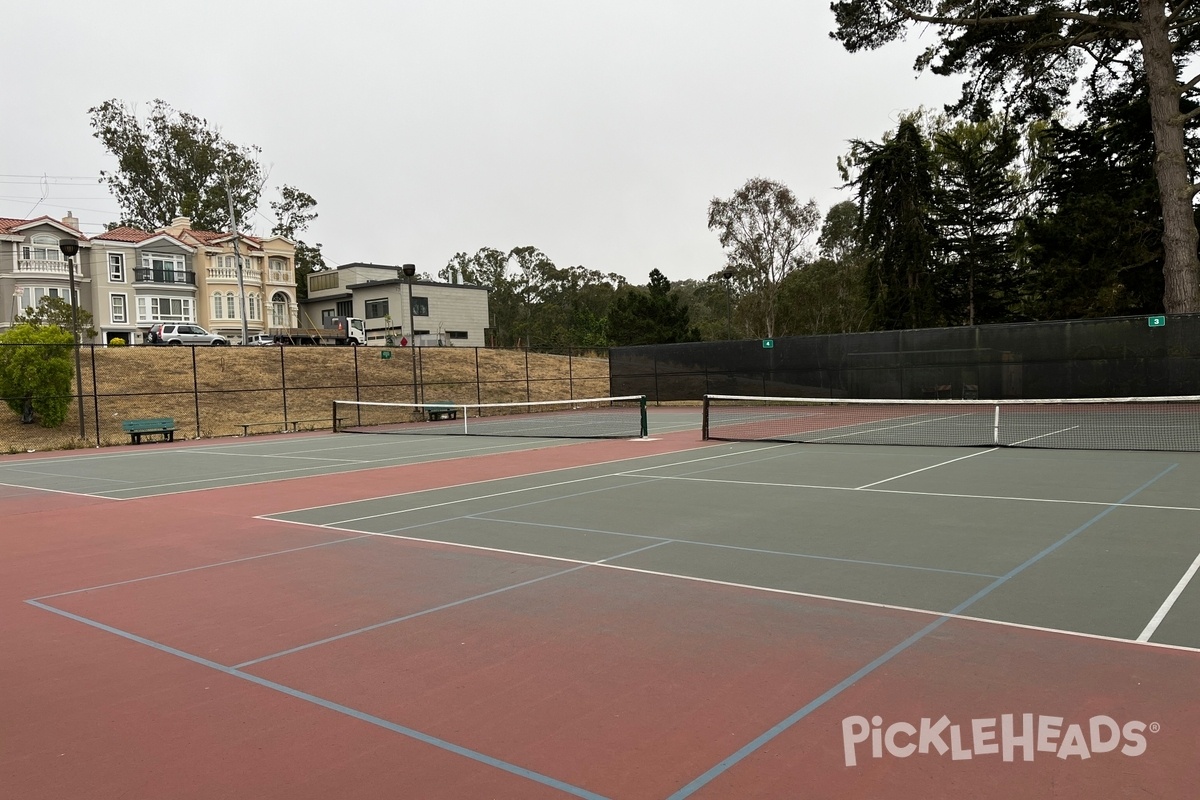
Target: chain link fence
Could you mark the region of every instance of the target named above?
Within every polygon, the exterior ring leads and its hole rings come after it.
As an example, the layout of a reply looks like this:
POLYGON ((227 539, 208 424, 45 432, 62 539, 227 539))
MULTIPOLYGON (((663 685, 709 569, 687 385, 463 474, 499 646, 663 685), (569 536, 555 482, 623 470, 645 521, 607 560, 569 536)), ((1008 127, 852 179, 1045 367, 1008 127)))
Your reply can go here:
MULTIPOLYGON (((27 391, 0 398, 0 453, 117 445, 131 442, 121 423, 127 420, 168 417, 175 421, 177 439, 330 429, 333 400, 476 403, 574 399, 609 395, 607 351, 566 348, 551 352, 449 347, 386 348, 368 347, 109 347, 83 344, 80 349, 79 386, 72 379, 71 394, 58 396, 69 405, 65 422, 46 428, 37 414, 28 422, 28 409, 39 405, 27 391)), ((8 348, 40 348, 38 358, 64 358, 62 345, 0 345, 0 366, 8 348)), ((72 375, 76 366, 67 346, 72 375)))

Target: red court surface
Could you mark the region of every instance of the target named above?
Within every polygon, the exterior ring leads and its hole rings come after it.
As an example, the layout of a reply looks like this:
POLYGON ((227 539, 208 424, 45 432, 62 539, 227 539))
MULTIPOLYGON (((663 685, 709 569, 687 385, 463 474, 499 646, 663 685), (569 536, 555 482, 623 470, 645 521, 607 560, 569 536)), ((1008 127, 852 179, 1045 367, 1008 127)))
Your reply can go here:
POLYGON ((0 705, 0 796, 18 798, 558 798, 1189 798, 1200 784, 1200 660, 1195 651, 1084 637, 517 554, 381 537, 252 518, 293 508, 596 463, 692 445, 668 442, 601 443, 116 502, 46 494, 39 510, 24 495, 0 496, 0 705), (1003 732, 1005 714, 1017 729, 1003 732))

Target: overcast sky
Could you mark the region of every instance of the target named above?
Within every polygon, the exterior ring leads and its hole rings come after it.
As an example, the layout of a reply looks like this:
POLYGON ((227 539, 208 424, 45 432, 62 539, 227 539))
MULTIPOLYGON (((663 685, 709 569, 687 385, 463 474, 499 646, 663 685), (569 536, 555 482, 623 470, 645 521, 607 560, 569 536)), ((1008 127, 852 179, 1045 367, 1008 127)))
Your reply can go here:
POLYGON ((778 180, 825 210, 850 195, 840 188, 836 162, 851 138, 878 139, 909 108, 938 107, 957 96, 959 82, 912 71, 920 40, 852 56, 827 36, 834 22, 826 0, 421 0, 312 2, 308 0, 213 0, 201 6, 140 0, 60 0, 56 3, 20 3, 6 9, 0 73, 6 77, 4 125, 0 125, 0 217, 76 214, 90 236, 118 217, 117 204, 93 178, 116 163, 92 136, 87 109, 113 97, 144 111, 155 97, 206 119, 235 144, 259 146, 270 176, 254 232, 267 234, 275 188, 287 182, 315 196, 320 215, 302 239, 323 243, 328 262, 414 263, 433 275, 457 252, 534 245, 560 266, 581 264, 643 284, 654 267, 673 280, 707 277, 725 263, 715 234, 705 227, 710 199, 729 196, 752 176, 778 180))

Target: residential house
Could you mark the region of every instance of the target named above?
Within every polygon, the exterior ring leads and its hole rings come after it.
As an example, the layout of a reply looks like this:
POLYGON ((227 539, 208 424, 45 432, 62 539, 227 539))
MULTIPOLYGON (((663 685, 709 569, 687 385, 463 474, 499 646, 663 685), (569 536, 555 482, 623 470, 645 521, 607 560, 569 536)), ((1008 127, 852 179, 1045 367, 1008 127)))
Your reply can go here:
POLYGON ((301 304, 301 327, 326 328, 334 316, 358 317, 365 319, 369 344, 408 344, 416 334, 416 345, 485 346, 485 332, 489 322, 488 291, 485 287, 439 282, 414 278, 410 283, 398 266, 353 263, 308 275, 308 299, 301 304))
POLYGON ((89 269, 89 243, 79 229, 79 221, 69 215, 61 221, 44 216, 32 220, 0 218, 0 331, 6 330, 30 307, 36 307, 43 296, 57 297, 69 302, 71 277, 67 270, 67 261, 59 249, 59 239, 74 238, 80 242, 80 251, 74 260, 74 276, 79 307, 94 314, 89 269))
POLYGON ((130 343, 140 343, 155 322, 195 322, 236 342, 241 341, 244 291, 246 327, 249 335, 298 326, 293 243, 283 237, 237 236, 237 243, 242 262, 242 281, 239 287, 233 234, 195 230, 187 218, 177 218, 168 226, 152 232, 119 226, 89 239, 80 232, 78 220, 69 215, 61 221, 43 217, 33 220, 0 219, 0 297, 13 297, 0 314, 0 330, 11 325, 13 319, 44 296, 69 297, 69 277, 57 242, 62 238, 76 238, 81 244, 75 272, 80 307, 90 311, 101 343, 118 337, 130 343))

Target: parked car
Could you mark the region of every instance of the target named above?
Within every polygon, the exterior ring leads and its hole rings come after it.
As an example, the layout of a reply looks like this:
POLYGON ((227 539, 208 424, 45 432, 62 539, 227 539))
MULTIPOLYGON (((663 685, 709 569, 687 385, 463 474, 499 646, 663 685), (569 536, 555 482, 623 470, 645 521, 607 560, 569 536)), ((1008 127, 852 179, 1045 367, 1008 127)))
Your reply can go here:
POLYGON ((150 344, 173 345, 204 345, 223 346, 228 345, 228 339, 218 334, 210 333, 198 325, 183 323, 164 323, 153 325, 145 337, 150 344))
POLYGON ((275 334, 264 333, 256 334, 250 337, 247 344, 253 346, 272 346, 278 344, 275 334))

